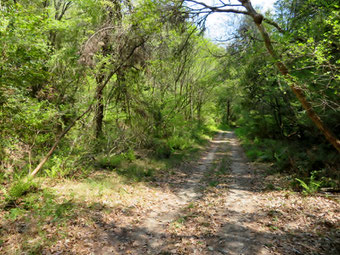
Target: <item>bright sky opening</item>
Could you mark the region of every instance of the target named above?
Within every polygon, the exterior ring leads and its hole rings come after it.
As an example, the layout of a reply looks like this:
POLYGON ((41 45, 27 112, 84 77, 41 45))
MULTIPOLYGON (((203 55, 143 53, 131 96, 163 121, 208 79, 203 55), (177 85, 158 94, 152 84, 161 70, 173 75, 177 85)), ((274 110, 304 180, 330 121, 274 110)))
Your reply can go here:
MULTIPOLYGON (((207 29, 206 34, 207 37, 213 40, 219 40, 226 39, 226 35, 232 33, 233 22, 233 18, 236 15, 240 15, 242 14, 220 13, 212 13, 208 18, 206 24, 207 29)), ((262 10, 261 12, 263 13, 267 11, 273 10, 274 6, 275 0, 251 0, 253 6, 262 10)), ((218 1, 210 0, 203 1, 208 4, 218 3, 218 1)), ((231 1, 234 3, 240 3, 237 1, 231 1)))

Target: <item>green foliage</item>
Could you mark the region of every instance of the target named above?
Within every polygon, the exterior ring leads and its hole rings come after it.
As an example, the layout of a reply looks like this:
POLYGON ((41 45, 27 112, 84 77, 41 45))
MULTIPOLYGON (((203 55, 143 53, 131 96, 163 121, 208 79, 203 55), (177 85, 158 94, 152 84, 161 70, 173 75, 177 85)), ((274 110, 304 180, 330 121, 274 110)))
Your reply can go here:
MULTIPOLYGON (((274 163, 275 170, 282 172, 296 173, 299 179, 303 180, 315 169, 323 169, 322 173, 325 178, 330 178, 339 184, 340 177, 335 169, 339 168, 339 158, 337 153, 315 127, 289 88, 292 84, 277 74, 274 64, 262 53, 266 50, 258 40, 249 40, 249 34, 253 38, 261 38, 257 32, 248 29, 251 25, 249 19, 244 19, 241 24, 238 33, 242 40, 236 41, 234 45, 228 48, 229 53, 238 52, 243 56, 235 58, 229 57, 228 62, 231 66, 231 71, 236 69, 237 76, 230 72, 228 83, 238 87, 236 99, 230 96, 228 85, 222 90, 220 105, 221 109, 226 109, 225 104, 226 100, 232 101, 232 108, 238 112, 234 116, 236 125, 241 128, 236 131, 243 143, 247 156, 252 160, 274 163)), ((340 56, 336 49, 338 45, 335 41, 338 29, 338 23, 334 18, 333 14, 337 9, 333 3, 315 0, 305 1, 286 0, 276 2, 279 10, 273 18, 287 31, 279 34, 271 26, 266 26, 273 40, 275 49, 282 57, 283 62, 287 65, 296 84, 300 85, 303 92, 313 108, 323 121, 335 134, 339 134, 339 126, 336 122, 339 114, 339 108, 337 96, 339 85, 338 74, 339 70, 337 62, 340 56)))
POLYGON ((154 169, 148 168, 144 168, 146 167, 135 164, 130 164, 128 167, 122 168, 117 169, 117 173, 127 178, 129 181, 138 182, 145 180, 147 178, 152 177, 154 173, 154 169))
MULTIPOLYGON (((318 132, 289 88, 289 81, 277 74, 274 62, 269 59, 259 34, 251 29, 253 21, 247 17, 240 20, 234 41, 221 47, 209 41, 183 10, 182 2, 142 0, 136 1, 101 1, 93 0, 51 1, 18 1, 0 1, 0 183, 10 186, 5 192, 6 217, 13 221, 30 215, 39 223, 46 219, 57 224, 76 215, 76 204, 71 200, 62 200, 49 191, 38 189, 38 184, 25 177, 39 162, 68 127, 73 126, 60 142, 41 173, 50 178, 67 178, 100 168, 114 171, 129 183, 151 180, 158 168, 143 164, 148 157, 169 167, 177 164, 215 134, 218 126, 224 129, 239 126, 236 132, 241 139, 249 160, 273 163, 275 171, 294 173, 295 183, 301 185, 305 193, 313 193, 323 186, 338 187, 340 183, 338 155, 318 132), (87 109, 91 110, 73 125, 73 121, 87 109)), ((335 134, 340 134, 339 116, 340 70, 339 37, 340 33, 339 6, 333 1, 311 0, 306 1, 284 0, 277 2, 278 12, 272 17, 286 32, 280 33, 265 23, 276 50, 290 70, 291 78, 299 84, 316 112, 335 134)), ((221 176, 229 172, 229 160, 224 158, 223 165, 212 170, 206 178, 207 186, 216 187, 221 176)), ((24 250, 40 255, 46 240, 23 244, 24 250)), ((99 186, 99 193, 112 182, 100 183, 89 179, 91 185, 99 186)), ((269 185, 267 189, 276 189, 269 185)), ((183 224, 182 218, 177 224, 183 224)))
POLYGON ((73 210, 75 205, 71 200, 57 201, 56 196, 52 192, 47 189, 39 189, 32 193, 32 186, 29 194, 27 191, 20 196, 20 202, 18 199, 15 207, 9 209, 6 218, 14 220, 20 217, 27 215, 28 210, 35 217, 42 221, 48 218, 52 218, 53 222, 63 221, 75 214, 73 210))
POLYGON ((313 169, 319 169, 323 168, 322 172, 318 172, 318 175, 323 177, 322 186, 326 186, 333 187, 340 184, 338 182, 338 177, 335 170, 330 166, 337 163, 337 155, 333 153, 329 153, 327 149, 322 146, 310 148, 303 147, 299 142, 268 139, 250 138, 251 134, 247 134, 247 128, 238 128, 236 131, 237 136, 241 139, 243 147, 248 158, 253 161, 268 162, 274 162, 274 171, 283 172, 294 173, 294 175, 299 176, 300 179, 310 175, 314 176, 317 172, 313 172, 313 169))
POLYGON ((124 154, 124 156, 125 158, 130 161, 134 161, 136 158, 134 150, 130 149, 124 154))
POLYGON ((168 158, 170 157, 172 152, 171 148, 168 143, 164 140, 162 139, 154 138, 151 146, 153 147, 155 152, 155 156, 160 159, 164 158, 168 158))
POLYGON ((203 38, 198 29, 180 10, 182 6, 166 1, 156 2, 145 0, 132 3, 88 0, 84 1, 75 0, 71 4, 60 5, 56 2, 22 1, 16 4, 4 3, 0 11, 1 16, 0 27, 0 82, 0 135, 4 138, 0 142, 0 163, 8 173, 19 172, 26 174, 36 166, 43 155, 47 153, 58 137, 89 105, 93 105, 92 110, 80 120, 65 136, 44 168, 44 174, 52 178, 71 176, 80 169, 91 165, 94 157, 98 166, 102 168, 119 168, 123 161, 136 161, 135 151, 149 147, 157 158, 168 158, 173 154, 192 149, 197 142, 203 142, 206 138, 206 131, 196 126, 215 125, 217 114, 213 101, 214 93, 209 93, 223 82, 220 75, 224 72, 223 67, 209 52, 220 53, 224 51, 203 38), (101 119, 97 121, 99 100, 104 108, 101 119), (101 97, 95 94, 105 82, 105 87, 101 92, 101 97), (112 79, 104 81, 108 76, 112 79))
MULTIPOLYGON (((237 30, 237 39, 225 48, 217 46, 202 36, 199 28, 182 11, 183 5, 174 2, 142 0, 137 2, 87 1, 74 0, 63 12, 54 1, 19 1, 15 4, 8 2, 3 3, 0 12, 0 151, 1 178, 11 179, 10 175, 17 174, 23 176, 33 169, 48 151, 62 132, 91 105, 91 111, 77 122, 62 140, 45 167, 44 174, 52 178, 69 177, 94 165, 108 169, 120 169, 126 162, 133 163, 140 151, 147 150, 158 159, 181 157, 196 148, 214 134, 218 125, 224 128, 240 126, 238 131, 250 159, 266 162, 274 162, 279 171, 299 171, 302 176, 306 176, 314 169, 325 169, 325 176, 332 178, 340 177, 334 170, 339 162, 330 148, 316 130, 289 89, 288 82, 277 74, 274 63, 268 59, 258 33, 248 28, 254 25, 250 19, 243 17, 237 30)), ((337 39, 339 35, 338 8, 334 3, 326 4, 321 0, 301 1, 286 0, 277 2, 278 12, 272 17, 288 32, 281 34, 269 26, 265 25, 274 41, 276 49, 291 71, 291 76, 301 86, 315 110, 334 133, 339 134, 338 116, 339 72, 339 56, 337 39)))
POLYGON ((303 189, 303 193, 306 194, 313 194, 317 192, 322 185, 323 183, 323 179, 319 180, 316 179, 316 176, 321 172, 319 171, 312 171, 312 172, 307 184, 305 181, 304 181, 298 178, 296 178, 296 182, 297 180, 303 189))
POLYGON ((193 145, 193 141, 187 138, 185 138, 182 136, 180 137, 176 135, 175 136, 171 136, 167 141, 168 146, 169 146, 172 151, 179 150, 184 150, 189 148, 193 145))
POLYGON ((50 161, 44 170, 45 175, 51 178, 62 178, 70 175, 75 172, 75 168, 74 164, 75 158, 71 159, 68 157, 64 157, 60 155, 54 155, 50 160, 50 161))
POLYGON ((97 160, 96 163, 98 167, 111 170, 121 167, 124 162, 132 162, 135 160, 136 160, 135 152, 131 149, 130 148, 127 152, 115 155, 110 156, 104 155, 100 155, 97 160))
POLYGON ((124 155, 125 154, 119 154, 121 155, 116 155, 108 157, 106 156, 100 156, 97 161, 98 167, 100 167, 106 169, 112 169, 110 170, 117 168, 121 166, 122 162, 126 159, 124 155))
POLYGON ((20 179, 12 183, 11 185, 5 193, 5 200, 10 203, 11 202, 15 201, 30 193, 35 192, 38 190, 38 184, 32 180, 27 178, 25 179, 20 179))

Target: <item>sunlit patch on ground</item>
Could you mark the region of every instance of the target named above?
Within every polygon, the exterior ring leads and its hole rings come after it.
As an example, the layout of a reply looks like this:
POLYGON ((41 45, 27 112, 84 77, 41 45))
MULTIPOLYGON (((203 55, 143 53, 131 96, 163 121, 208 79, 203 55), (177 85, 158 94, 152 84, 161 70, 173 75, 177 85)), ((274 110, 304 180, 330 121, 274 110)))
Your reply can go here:
POLYGON ((339 224, 340 220, 339 197, 320 195, 308 196, 290 191, 285 186, 285 176, 267 174, 264 167, 247 164, 233 133, 223 133, 227 138, 216 138, 199 157, 167 169, 165 165, 139 161, 135 164, 146 169, 153 168, 155 172, 152 176, 145 175, 145 170, 141 174, 135 166, 126 172, 99 171, 83 179, 53 181, 47 180, 40 180, 41 187, 24 196, 4 210, 0 210, 0 253, 9 254, 18 254, 29 252, 36 254, 50 253, 75 254, 229 254, 238 254, 239 250, 246 254, 335 254, 339 247, 339 224))

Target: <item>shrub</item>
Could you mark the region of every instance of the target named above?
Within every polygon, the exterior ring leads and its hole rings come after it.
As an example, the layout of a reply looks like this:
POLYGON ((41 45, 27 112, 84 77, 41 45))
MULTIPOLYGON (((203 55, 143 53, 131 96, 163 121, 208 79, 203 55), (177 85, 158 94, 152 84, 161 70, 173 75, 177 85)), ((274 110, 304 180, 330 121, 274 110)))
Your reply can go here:
POLYGON ((323 178, 322 178, 319 180, 318 181, 316 177, 320 171, 313 171, 308 181, 308 183, 300 179, 296 178, 294 179, 299 182, 299 183, 303 189, 303 193, 306 194, 313 194, 317 192, 322 185, 323 183, 323 178))
POLYGON ((5 190, 5 200, 8 202, 15 201, 20 198, 31 192, 33 192, 37 191, 38 187, 38 184, 30 179, 19 179, 19 180, 12 183, 12 184, 6 192, 5 190))
POLYGON ((69 156, 54 155, 50 160, 47 165, 46 169, 44 171, 45 175, 51 178, 65 177, 73 172, 74 172, 75 166, 74 168, 75 163, 75 159, 73 157, 73 160, 68 157, 69 156))
POLYGON ((127 160, 132 161, 136 159, 135 152, 133 151, 135 150, 129 149, 127 153, 124 154, 124 156, 127 160))
POLYGON ((167 143, 169 147, 170 147, 172 151, 177 150, 184 150, 192 146, 193 142, 188 138, 181 137, 177 136, 173 136, 169 138, 167 143))
POLYGON ((165 140, 155 138, 154 140, 153 138, 153 149, 155 153, 155 156, 160 159, 165 158, 169 158, 171 155, 171 148, 165 140))
POLYGON ((126 177, 128 179, 134 181, 141 181, 146 178, 148 177, 152 177, 154 173, 154 170, 149 168, 145 168, 145 167, 134 164, 132 164, 127 167, 128 168, 118 169, 117 168, 117 172, 122 175, 126 177))
POLYGON ((97 163, 100 168, 111 169, 117 168, 120 167, 125 158, 124 154, 120 154, 118 155, 108 156, 104 156, 104 155, 99 157, 97 161, 97 163))

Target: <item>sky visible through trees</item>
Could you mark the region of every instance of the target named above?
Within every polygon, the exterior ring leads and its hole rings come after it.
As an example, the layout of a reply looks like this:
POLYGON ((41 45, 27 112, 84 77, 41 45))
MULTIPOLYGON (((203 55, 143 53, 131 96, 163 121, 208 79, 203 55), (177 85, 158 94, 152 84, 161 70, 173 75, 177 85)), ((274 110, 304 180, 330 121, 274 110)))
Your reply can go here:
POLYGON ((325 254, 338 248, 340 171, 340 99, 340 4, 331 0, 284 0, 270 1, 242 0, 238 1, 154 0, 18 0, 0 2, 0 254, 52 254, 56 253, 95 254, 118 251, 114 254, 131 254, 131 248, 139 254, 211 254, 219 249, 228 254, 228 240, 221 247, 220 240, 234 229, 246 230, 238 239, 255 240, 250 246, 254 255, 262 249, 277 254, 325 254), (229 189, 244 190, 243 205, 259 203, 259 208, 250 206, 248 213, 234 201, 239 196, 228 196, 229 189))
MULTIPOLYGON (((209 17, 208 18, 206 23, 207 31, 207 32, 206 36, 211 39, 214 40, 219 39, 217 40, 222 40, 226 37, 228 37, 228 33, 232 33, 236 27, 232 24, 234 19, 229 16, 219 13, 215 13, 209 17)), ((259 7, 262 11, 260 12, 273 11, 275 0, 253 0, 252 2, 255 7, 259 7)), ((203 0, 202 2, 209 4, 213 4, 219 2, 215 0, 214 1, 208 0, 207 0, 203 0)), ((237 2, 236 0, 235 3, 237 2)))

